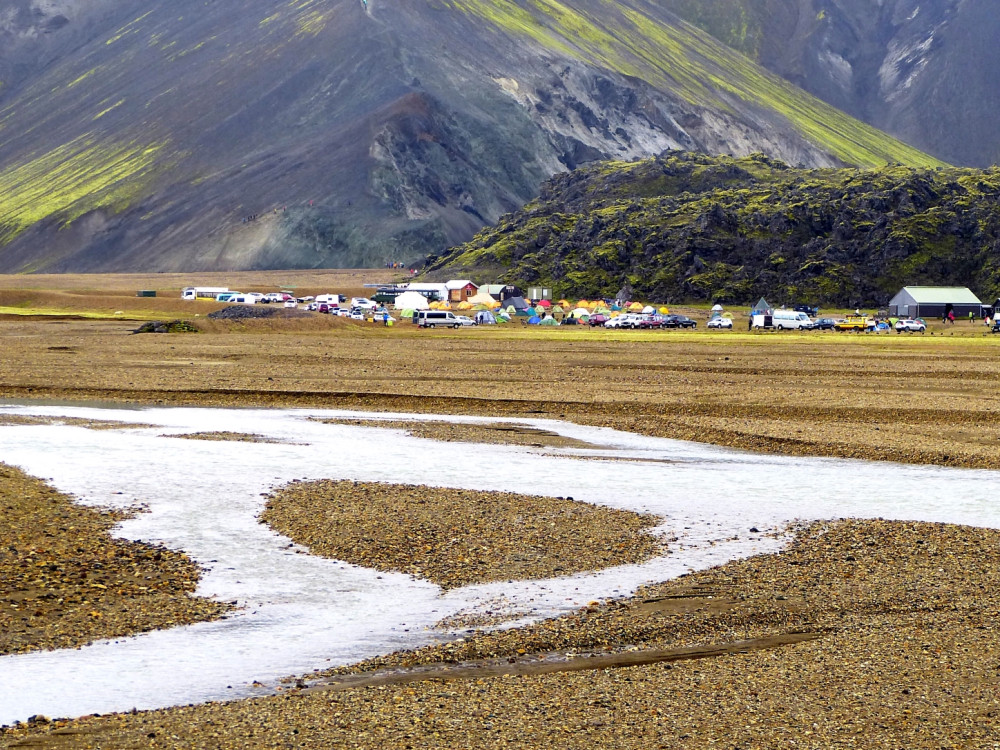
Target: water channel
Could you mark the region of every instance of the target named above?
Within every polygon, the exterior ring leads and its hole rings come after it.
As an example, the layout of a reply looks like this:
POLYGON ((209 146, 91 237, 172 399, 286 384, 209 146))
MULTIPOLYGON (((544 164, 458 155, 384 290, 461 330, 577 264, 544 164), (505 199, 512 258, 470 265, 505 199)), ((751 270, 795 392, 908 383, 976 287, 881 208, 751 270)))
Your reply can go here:
POLYGON ((0 461, 19 467, 89 504, 119 507, 143 506, 146 511, 120 525, 116 534, 180 549, 206 568, 198 594, 237 602, 239 610, 227 619, 98 643, 84 648, 0 657, 0 726, 36 714, 69 716, 229 699, 272 690, 278 679, 462 634, 435 626, 441 619, 457 614, 510 612, 510 625, 572 609, 592 600, 628 594, 638 586, 743 556, 779 549, 783 541, 764 533, 796 520, 865 517, 949 522, 1000 528, 1000 507, 992 500, 1000 483, 1000 472, 842 460, 761 455, 545 420, 496 420, 415 415, 370 415, 328 410, 241 410, 198 408, 121 409, 10 404, 0 407, 1 414, 117 421, 150 426, 107 430, 56 424, 0 426, 0 461), (679 537, 669 554, 646 563, 542 581, 520 581, 470 586, 446 592, 427 582, 311 556, 256 521, 265 493, 294 479, 346 479, 544 494, 657 514, 665 519, 656 532, 679 537), (428 441, 395 429, 320 423, 314 417, 353 417, 476 422, 515 421, 602 446, 594 449, 547 449, 428 441), (279 443, 176 440, 170 435, 219 430, 267 435, 279 443))

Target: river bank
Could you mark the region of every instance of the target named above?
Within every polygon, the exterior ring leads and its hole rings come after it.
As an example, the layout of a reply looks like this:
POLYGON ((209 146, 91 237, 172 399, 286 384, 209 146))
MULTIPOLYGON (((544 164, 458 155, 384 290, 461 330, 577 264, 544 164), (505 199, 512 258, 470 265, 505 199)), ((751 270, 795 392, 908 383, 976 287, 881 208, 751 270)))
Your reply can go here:
POLYGON ((562 747, 599 748, 769 748, 779 744, 806 748, 991 747, 1000 729, 1000 704, 994 691, 996 665, 986 656, 1000 647, 993 621, 1000 609, 996 531, 935 524, 846 520, 803 528, 786 552, 736 562, 643 590, 639 596, 519 630, 477 634, 459 643, 380 658, 350 669, 351 673, 380 668, 438 664, 443 668, 408 681, 378 681, 340 689, 317 678, 273 697, 30 725, 0 734, 0 746, 134 748, 254 747, 371 748, 379 746, 461 748, 472 746, 529 748, 556 741, 562 747), (535 674, 518 666, 538 651, 621 653, 623 658, 649 650, 727 644, 713 656, 566 672, 535 674), (761 649, 746 643, 747 638, 792 633, 812 633, 812 639, 761 649), (491 656, 507 666, 507 677, 473 665, 462 673, 455 662, 491 656))

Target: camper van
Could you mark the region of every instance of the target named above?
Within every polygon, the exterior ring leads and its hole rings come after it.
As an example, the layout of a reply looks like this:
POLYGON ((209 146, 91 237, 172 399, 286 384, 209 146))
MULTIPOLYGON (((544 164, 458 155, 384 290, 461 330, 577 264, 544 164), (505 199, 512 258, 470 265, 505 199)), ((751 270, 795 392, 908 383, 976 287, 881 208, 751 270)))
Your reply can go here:
POLYGON ((761 328, 794 329, 808 328, 811 324, 811 320, 806 313, 792 310, 776 310, 771 315, 763 314, 754 314, 752 321, 752 327, 757 329, 761 328))
POLYGON ((419 326, 429 328, 434 328, 439 326, 457 328, 461 326, 461 323, 453 313, 449 311, 431 310, 422 310, 414 312, 414 322, 419 326))
POLYGON ((205 299, 215 299, 218 294, 229 292, 229 289, 225 287, 187 287, 182 290, 182 299, 188 300, 205 299))

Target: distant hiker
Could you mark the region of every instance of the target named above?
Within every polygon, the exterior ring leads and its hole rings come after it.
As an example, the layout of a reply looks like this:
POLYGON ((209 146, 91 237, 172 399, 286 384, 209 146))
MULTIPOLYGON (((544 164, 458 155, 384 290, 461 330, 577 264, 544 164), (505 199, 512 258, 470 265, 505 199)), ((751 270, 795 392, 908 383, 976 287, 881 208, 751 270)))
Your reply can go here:
POLYGON ((389 315, 387 311, 383 311, 383 325, 387 327, 389 319, 389 315))
POLYGON ((955 321, 955 317, 954 312, 955 311, 951 310, 947 313, 947 316, 948 322, 954 325, 955 321))

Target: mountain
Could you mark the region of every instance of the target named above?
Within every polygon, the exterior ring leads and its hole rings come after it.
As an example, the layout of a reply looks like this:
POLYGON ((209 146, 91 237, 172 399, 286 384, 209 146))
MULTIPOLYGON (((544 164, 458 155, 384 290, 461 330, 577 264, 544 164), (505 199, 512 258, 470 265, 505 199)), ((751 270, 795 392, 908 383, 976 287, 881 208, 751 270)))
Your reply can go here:
POLYGON ((662 5, 792 82, 834 106, 951 164, 985 167, 1000 162, 1000 101, 995 82, 1000 79, 1000 59, 996 41, 1000 36, 1000 14, 992 0, 684 0, 664 0, 662 5))
POLYGON ((673 152, 648 160, 587 165, 571 173, 557 175, 542 187, 540 197, 430 264, 428 274, 493 279, 525 286, 551 286, 556 295, 576 298, 611 297, 628 283, 638 298, 660 302, 699 301, 751 304, 763 295, 777 303, 805 303, 846 307, 883 305, 904 285, 965 285, 992 301, 1000 290, 1000 169, 882 167, 875 169, 796 169, 762 155, 737 158, 673 152))
POLYGON ((171 0, 0 0, 0 272, 168 270, 354 266, 421 257, 470 238, 475 231, 534 197, 543 179, 597 158, 632 159, 675 148, 741 154, 761 151, 798 165, 937 164, 934 159, 838 112, 666 11, 653 0, 407 0, 171 0))

